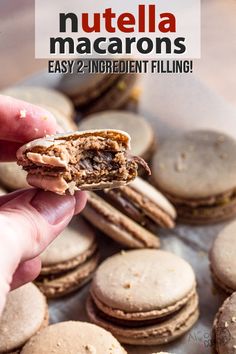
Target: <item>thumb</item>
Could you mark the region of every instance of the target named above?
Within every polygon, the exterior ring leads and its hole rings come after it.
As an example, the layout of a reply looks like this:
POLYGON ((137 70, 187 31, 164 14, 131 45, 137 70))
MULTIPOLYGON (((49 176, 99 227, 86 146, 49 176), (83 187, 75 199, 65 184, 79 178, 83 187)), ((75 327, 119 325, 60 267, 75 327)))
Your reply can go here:
POLYGON ((84 207, 86 200, 86 196, 84 192, 78 192, 73 196, 61 196, 53 193, 31 188, 27 190, 10 194, 5 198, 0 199, 0 227, 1 231, 0 242, 0 267, 1 271, 0 288, 0 308, 1 304, 2 291, 6 294, 12 281, 13 275, 20 264, 26 261, 37 257, 56 236, 67 226, 74 214, 80 212, 84 207))

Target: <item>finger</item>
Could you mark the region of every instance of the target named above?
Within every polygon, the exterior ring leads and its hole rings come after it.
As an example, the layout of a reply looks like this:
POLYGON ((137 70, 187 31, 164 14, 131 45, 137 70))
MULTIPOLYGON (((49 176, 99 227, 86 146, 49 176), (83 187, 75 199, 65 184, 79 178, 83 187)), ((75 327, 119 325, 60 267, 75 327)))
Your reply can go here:
POLYGON ((16 142, 20 143, 24 143, 49 134, 55 134, 57 131, 59 129, 55 119, 51 113, 40 107, 35 106, 26 102, 22 101, 6 96, 0 95, 0 124, 1 128, 0 133, 0 140, 16 142))
POLYGON ((36 258, 24 262, 19 265, 13 276, 12 282, 11 285, 11 290, 23 285, 36 279, 40 272, 41 268, 41 261, 40 257, 36 257, 36 258))

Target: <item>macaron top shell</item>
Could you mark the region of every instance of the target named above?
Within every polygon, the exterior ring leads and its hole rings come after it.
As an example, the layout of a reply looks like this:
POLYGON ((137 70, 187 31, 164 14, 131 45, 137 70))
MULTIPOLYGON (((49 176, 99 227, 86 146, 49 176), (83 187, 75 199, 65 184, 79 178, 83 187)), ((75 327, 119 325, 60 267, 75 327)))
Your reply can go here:
POLYGON ((21 353, 22 354, 124 354, 126 353, 117 340, 107 331, 95 325, 89 323, 68 321, 55 324, 48 327, 35 336, 26 344, 21 353))
POLYGON ((194 289, 195 283, 195 276, 191 267, 186 261, 171 253, 161 250, 135 250, 133 251, 123 252, 109 258, 102 263, 95 274, 92 284, 91 290, 98 300, 110 307, 127 312, 142 312, 163 309, 173 305, 187 296, 194 289))
POLYGON ((83 254, 85 252, 92 246, 95 241, 95 235, 93 229, 81 218, 74 218, 67 228, 55 239, 43 253, 41 256, 42 263, 44 266, 51 265, 63 262, 68 261, 83 254))
POLYGON ((31 283, 29 283, 9 293, 7 299, 6 305, 0 320, 0 353, 12 351, 20 347, 40 329, 44 321, 46 313, 46 302, 44 297, 35 285, 31 283))
POLYGON ((146 153, 151 147, 154 141, 154 137, 153 130, 149 123, 141 116, 130 112, 120 111, 106 111, 88 116, 78 126, 80 130, 95 129, 116 129, 126 131, 131 137, 131 149, 133 154, 138 156, 145 157, 146 153))
POLYGON ((217 354, 234 354, 236 346, 236 293, 227 298, 217 313, 213 328, 214 328, 215 339, 216 343, 216 350, 217 354))
POLYGON ((233 138, 215 131, 206 131, 202 130, 184 133, 184 134, 172 137, 161 145, 153 159, 153 180, 162 190, 173 196, 186 199, 193 199, 206 198, 214 196, 230 191, 236 187, 236 162, 235 158, 236 152, 236 142, 233 138))
POLYGON ((223 283, 227 287, 233 290, 236 290, 236 256, 235 258, 236 252, 236 220, 225 227, 220 233, 216 239, 211 250, 210 255, 211 265, 213 272, 219 281, 223 283))

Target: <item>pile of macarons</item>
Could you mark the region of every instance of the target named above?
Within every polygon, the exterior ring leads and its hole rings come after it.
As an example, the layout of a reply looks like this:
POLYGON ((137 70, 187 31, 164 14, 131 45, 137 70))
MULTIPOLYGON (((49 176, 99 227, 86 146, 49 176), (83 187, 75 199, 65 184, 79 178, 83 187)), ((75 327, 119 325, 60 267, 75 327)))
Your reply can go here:
MULTIPOLYGON (((139 114, 125 110, 116 110, 132 99, 137 77, 124 75, 107 75, 85 77, 78 83, 77 76, 65 77, 58 85, 60 91, 38 87, 15 87, 5 90, 3 94, 18 98, 43 107, 52 112, 63 130, 117 129, 126 131, 131 137, 132 154, 142 157, 151 165, 152 175, 148 180, 143 173, 128 185, 113 189, 88 193, 87 205, 79 217, 75 217, 64 231, 41 255, 42 269, 34 284, 30 283, 10 293, 0 322, 0 353, 45 354, 124 354, 128 352, 127 345, 138 346, 156 346, 156 354, 169 354, 162 351, 167 343, 177 340, 191 330, 199 318, 199 297, 197 287, 197 276, 189 262, 175 254, 163 249, 163 243, 159 233, 161 229, 171 229, 173 234, 176 223, 195 225, 208 225, 233 219, 236 215, 236 141, 231 137, 219 132, 203 130, 186 132, 169 137, 160 143, 150 123, 139 114), (87 322, 69 321, 49 325, 48 299, 62 298, 79 291, 89 282, 86 298, 87 322), (107 245, 112 245, 112 253, 107 245)), ((213 283, 218 291, 229 296, 222 305, 215 317, 212 333, 214 349, 217 354, 230 354, 236 352, 236 244, 235 240, 236 220, 225 226, 216 237, 209 253, 209 260, 213 283)), ((28 186, 25 173, 16 163, 0 163, 0 195, 28 186)))

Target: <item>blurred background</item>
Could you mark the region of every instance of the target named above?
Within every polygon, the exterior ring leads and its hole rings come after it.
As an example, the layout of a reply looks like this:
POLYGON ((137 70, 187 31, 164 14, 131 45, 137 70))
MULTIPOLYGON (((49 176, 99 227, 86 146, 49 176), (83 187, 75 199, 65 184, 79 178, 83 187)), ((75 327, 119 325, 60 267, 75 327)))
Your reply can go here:
MULTIPOLYGON (((236 2, 233 0, 202 0, 202 56, 201 60, 195 60, 195 65, 194 76, 200 80, 219 95, 231 103, 236 104, 235 76, 236 68, 236 25, 235 21, 236 7, 236 2)), ((1 73, 0 88, 2 88, 15 83, 30 75, 47 67, 47 62, 43 60, 36 60, 34 57, 34 0, 0 0, 0 67, 1 73)))

